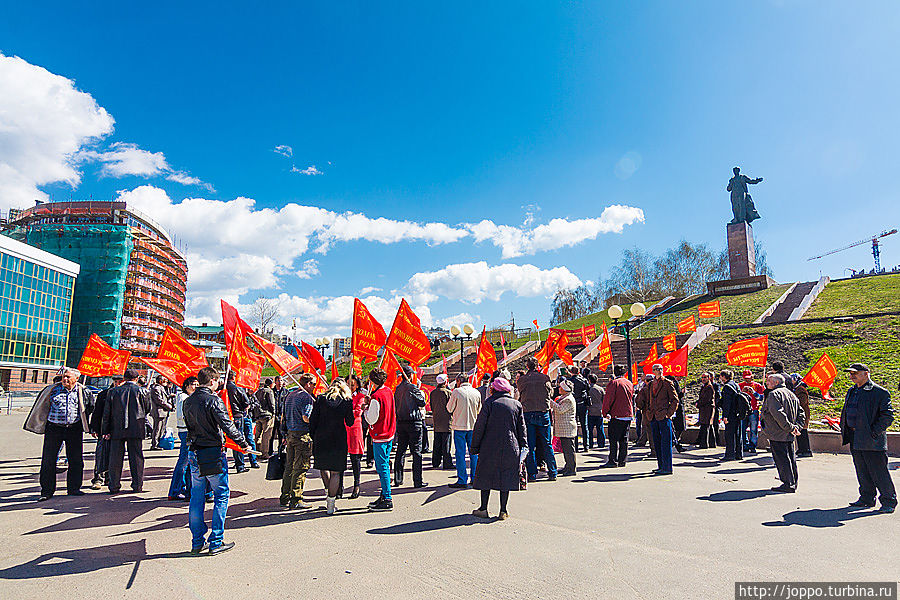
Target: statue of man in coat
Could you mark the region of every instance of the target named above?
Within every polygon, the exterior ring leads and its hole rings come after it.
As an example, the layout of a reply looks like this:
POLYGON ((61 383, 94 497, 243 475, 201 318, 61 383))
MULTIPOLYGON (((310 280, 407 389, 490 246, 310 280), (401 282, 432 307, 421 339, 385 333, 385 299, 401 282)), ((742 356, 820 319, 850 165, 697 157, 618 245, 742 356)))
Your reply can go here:
POLYGON ((763 178, 752 179, 740 173, 740 167, 733 167, 734 176, 729 181, 727 188, 731 196, 731 201, 734 218, 729 224, 734 224, 744 222, 749 223, 761 217, 756 209, 752 199, 748 191, 748 185, 762 182, 763 178))

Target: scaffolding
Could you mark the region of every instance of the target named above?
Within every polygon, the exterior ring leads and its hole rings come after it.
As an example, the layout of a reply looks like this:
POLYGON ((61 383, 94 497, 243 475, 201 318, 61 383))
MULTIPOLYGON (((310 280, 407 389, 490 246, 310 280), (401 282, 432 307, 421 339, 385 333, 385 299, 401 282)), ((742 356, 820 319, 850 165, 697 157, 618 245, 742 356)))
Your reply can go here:
POLYGON ((123 314, 125 284, 133 242, 130 228, 126 225, 100 224, 42 224, 32 223, 26 228, 18 227, 7 233, 13 238, 75 262, 81 266, 81 271, 75 282, 72 306, 70 333, 66 363, 71 366, 77 365, 90 337, 94 332, 115 349, 120 346, 120 326, 123 314))

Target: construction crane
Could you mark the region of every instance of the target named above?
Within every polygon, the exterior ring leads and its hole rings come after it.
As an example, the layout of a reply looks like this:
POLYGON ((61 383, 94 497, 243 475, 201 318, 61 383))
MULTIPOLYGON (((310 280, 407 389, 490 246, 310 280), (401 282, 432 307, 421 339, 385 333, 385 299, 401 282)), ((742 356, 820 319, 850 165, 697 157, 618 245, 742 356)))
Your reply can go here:
POLYGON ((898 229, 895 228, 891 230, 885 230, 880 233, 837 249, 833 249, 818 256, 810 257, 808 261, 816 260, 824 257, 833 254, 867 243, 871 243, 872 247, 872 253, 875 264, 875 273, 881 272, 880 251, 880 239, 890 235, 898 233, 898 229))

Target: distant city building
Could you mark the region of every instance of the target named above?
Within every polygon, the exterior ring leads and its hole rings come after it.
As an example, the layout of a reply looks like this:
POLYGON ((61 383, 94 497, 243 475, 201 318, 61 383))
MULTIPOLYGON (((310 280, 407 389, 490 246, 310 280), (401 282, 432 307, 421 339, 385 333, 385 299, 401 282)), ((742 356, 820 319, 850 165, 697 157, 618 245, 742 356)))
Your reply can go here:
MULTIPOLYGON (((96 333, 113 347, 130 350, 133 356, 155 356, 166 325, 180 330, 184 315, 187 268, 184 256, 174 245, 167 232, 148 217, 120 202, 73 201, 41 203, 32 208, 10 211, 10 219, 2 225, 5 235, 78 263, 82 271, 75 284, 66 364, 77 365, 90 335, 96 333)), ((143 369, 143 363, 132 363, 143 369)))
POLYGON ((332 355, 337 358, 349 355, 351 351, 351 338, 347 337, 348 338, 334 338, 332 341, 332 355))
POLYGON ((450 331, 447 329, 437 327, 433 327, 426 330, 425 331, 426 336, 433 340, 438 339, 445 337, 449 337, 450 331))
POLYGON ((0 236, 0 383, 4 391, 38 391, 50 382, 58 369, 65 364, 74 285, 80 269, 78 264, 7 237, 0 236))
POLYGON ((221 344, 225 344, 224 327, 221 325, 210 325, 205 322, 199 325, 184 325, 184 335, 187 340, 203 340, 211 342, 217 342, 221 344))

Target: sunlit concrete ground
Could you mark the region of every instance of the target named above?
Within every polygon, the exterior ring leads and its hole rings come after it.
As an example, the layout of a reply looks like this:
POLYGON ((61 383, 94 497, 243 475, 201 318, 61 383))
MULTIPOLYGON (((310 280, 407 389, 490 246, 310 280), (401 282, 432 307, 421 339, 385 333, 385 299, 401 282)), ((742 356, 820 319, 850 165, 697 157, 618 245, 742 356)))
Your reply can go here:
MULTIPOLYGON (((448 489, 452 473, 426 468, 427 490, 396 489, 393 513, 367 513, 364 507, 379 491, 374 471, 364 471, 363 497, 339 502, 339 514, 327 518, 321 481, 312 476, 308 484, 316 509, 290 512, 277 505, 278 483, 264 480, 264 469, 234 476, 225 539, 237 542, 236 549, 215 557, 188 555, 187 506, 165 500, 176 451, 147 452, 145 493, 112 497, 100 492, 69 498, 60 473, 60 495, 38 505, 38 473, 41 437, 23 431, 24 411, 0 417, 0 598, 516 598, 729 598, 736 580, 895 580, 900 572, 900 517, 846 507, 858 494, 849 455, 822 455, 800 461, 800 493, 785 496, 767 491, 777 483, 771 461, 765 453, 739 463, 718 464, 719 451, 694 451, 676 456, 674 476, 654 477, 646 449, 632 451, 625 469, 600 469, 605 453, 579 454, 579 475, 553 483, 539 481, 510 496, 510 521, 482 521, 469 515, 478 502, 478 491, 448 489)), ((92 467, 93 444, 86 442, 86 482, 92 467)), ((890 459, 896 484, 900 460, 890 459)), ((496 495, 489 510, 496 515, 496 495)))

